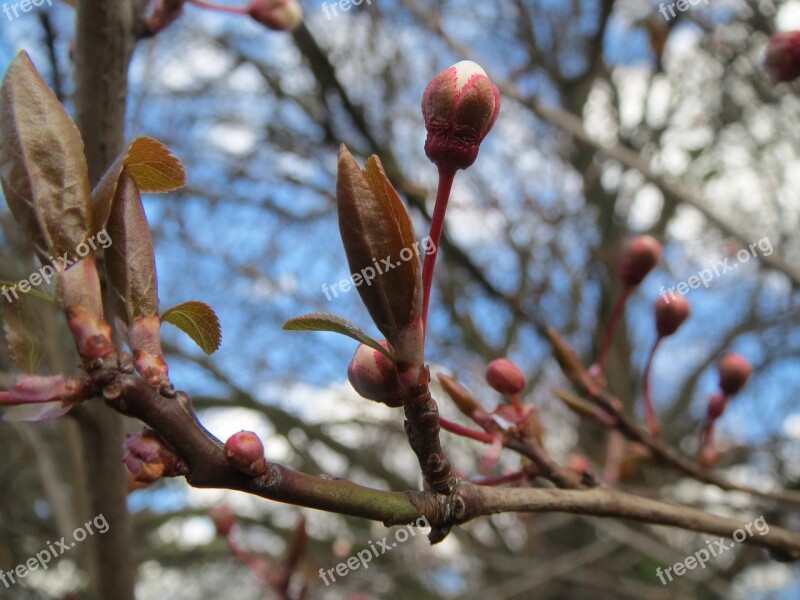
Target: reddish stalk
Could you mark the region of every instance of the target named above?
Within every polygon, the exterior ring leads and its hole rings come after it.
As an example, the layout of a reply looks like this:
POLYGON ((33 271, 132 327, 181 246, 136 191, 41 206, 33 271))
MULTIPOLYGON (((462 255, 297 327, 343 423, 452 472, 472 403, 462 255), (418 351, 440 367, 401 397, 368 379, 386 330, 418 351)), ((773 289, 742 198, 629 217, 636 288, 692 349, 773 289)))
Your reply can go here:
POLYGON ((246 7, 239 7, 216 4, 205 0, 187 0, 191 3, 202 8, 235 14, 248 14, 246 7))
POLYGON ((435 263, 438 252, 441 236, 443 230, 445 213, 456 173, 456 169, 450 166, 438 166, 439 181, 434 209, 428 238, 433 244, 433 250, 431 254, 425 256, 423 266, 422 276, 423 286, 423 304, 422 313, 423 325, 427 331, 427 316, 435 263))
POLYGON ((642 382, 643 388, 643 395, 645 414, 645 421, 648 429, 652 435, 657 437, 660 432, 660 428, 653 406, 650 390, 650 373, 654 355, 659 344, 664 337, 658 336, 649 353, 644 369, 642 382))
POLYGON ((475 480, 471 480, 471 482, 477 485, 490 486, 499 485, 504 483, 515 482, 523 479, 527 474, 523 471, 517 471, 503 475, 491 477, 475 480))
POLYGON ((471 429, 454 422, 448 420, 440 416, 439 419, 439 424, 441 428, 454 434, 458 435, 478 441, 489 444, 493 443, 496 439, 498 435, 471 429))
POLYGON ((591 368, 592 372, 597 371, 598 376, 602 371, 607 353, 610 347, 614 331, 623 312, 627 300, 635 286, 626 285, 615 302, 607 325, 601 343, 597 358, 594 364, 591 368))

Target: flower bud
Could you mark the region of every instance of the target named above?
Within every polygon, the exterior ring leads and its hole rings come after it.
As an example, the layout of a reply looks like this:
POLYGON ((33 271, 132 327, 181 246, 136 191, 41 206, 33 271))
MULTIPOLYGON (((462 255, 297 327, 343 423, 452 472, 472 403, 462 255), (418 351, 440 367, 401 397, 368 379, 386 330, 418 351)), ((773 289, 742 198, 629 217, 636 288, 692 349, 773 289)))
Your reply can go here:
POLYGON ((738 354, 734 353, 726 353, 720 359, 718 363, 719 381, 720 388, 726 396, 731 396, 737 393, 744 387, 752 372, 752 368, 749 362, 745 358, 738 354))
POLYGON ((461 61, 439 73, 426 87, 422 100, 422 111, 428 135, 425 144, 426 155, 435 165, 465 170, 476 161, 480 144, 495 123, 500 107, 500 95, 498 89, 480 66, 471 61, 461 61))
POLYGON ((682 324, 688 317, 690 313, 690 306, 687 300, 682 296, 676 296, 672 298, 668 298, 662 295, 656 301, 654 306, 656 321, 656 328, 660 337, 666 337, 675 333, 682 324))
POLYGON ((247 7, 248 14, 256 21, 270 29, 282 31, 293 31, 299 27, 303 19, 302 9, 297 0, 252 0, 251 4, 247 7))
POLYGON ((727 404, 726 396, 723 394, 718 392, 715 393, 709 398, 707 410, 707 417, 708 421, 713 421, 719 418, 723 413, 727 404))
MULTIPOLYGON (((348 368, 348 379, 357 393, 367 399, 383 403, 393 407, 401 407, 400 390, 394 364, 388 357, 381 352, 363 344, 359 344, 348 368)), ((383 339, 378 342, 385 348, 389 348, 388 342, 383 339)))
POLYGON ((60 376, 21 375, 15 380, 14 387, 8 391, 0 391, 0 405, 14 407, 4 414, 3 419, 7 421, 43 421, 57 418, 65 414, 81 401, 87 399, 88 389, 87 382, 84 378, 60 376))
POLYGON ((775 82, 788 82, 800 77, 800 30, 780 32, 773 35, 770 40, 765 55, 764 64, 767 71, 775 82))
POLYGON ((267 464, 264 453, 264 447, 260 439, 255 433, 247 431, 241 431, 229 437, 225 444, 225 454, 229 464, 239 471, 251 476, 259 476, 265 474, 267 470, 267 464))
POLYGON ((133 477, 133 481, 147 484, 155 482, 163 476, 171 477, 184 475, 188 472, 185 465, 174 452, 170 450, 153 430, 145 428, 141 433, 127 435, 123 447, 128 451, 122 460, 133 477))
POLYGON ((208 512, 208 514, 215 526, 217 534, 222 537, 227 537, 235 524, 236 523, 234 514, 228 506, 222 505, 211 508, 208 512))
POLYGON ((488 365, 485 376, 487 383, 494 389, 504 395, 513 395, 520 394, 523 390, 525 386, 525 380, 524 376, 518 367, 511 361, 504 358, 492 360, 488 365))
POLYGON ((619 257, 618 270, 620 278, 626 286, 635 286, 641 283, 660 260, 662 253, 662 246, 656 239, 647 235, 641 235, 628 239, 623 245, 619 257))

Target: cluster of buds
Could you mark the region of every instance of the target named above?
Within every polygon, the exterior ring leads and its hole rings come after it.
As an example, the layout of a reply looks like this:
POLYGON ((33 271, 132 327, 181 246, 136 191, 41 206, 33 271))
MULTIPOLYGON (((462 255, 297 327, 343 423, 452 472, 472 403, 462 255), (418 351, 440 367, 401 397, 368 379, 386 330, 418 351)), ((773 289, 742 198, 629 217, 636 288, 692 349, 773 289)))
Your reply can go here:
POLYGON ((700 432, 698 448, 698 462, 705 466, 713 466, 717 462, 719 457, 715 446, 713 437, 715 422, 721 417, 725 410, 729 399, 743 388, 752 374, 752 368, 749 362, 739 354, 730 352, 724 354, 717 363, 717 369, 719 377, 719 390, 710 396, 707 407, 706 418, 700 432))
POLYGON ((255 433, 248 431, 241 431, 229 437, 225 444, 224 448, 226 457, 230 465, 236 469, 250 476, 259 476, 264 475, 267 471, 268 465, 265 457, 264 446, 260 439, 255 433))
POLYGON ((800 30, 794 31, 780 32, 773 35, 768 44, 764 59, 765 68, 775 82, 788 82, 800 78, 800 30))

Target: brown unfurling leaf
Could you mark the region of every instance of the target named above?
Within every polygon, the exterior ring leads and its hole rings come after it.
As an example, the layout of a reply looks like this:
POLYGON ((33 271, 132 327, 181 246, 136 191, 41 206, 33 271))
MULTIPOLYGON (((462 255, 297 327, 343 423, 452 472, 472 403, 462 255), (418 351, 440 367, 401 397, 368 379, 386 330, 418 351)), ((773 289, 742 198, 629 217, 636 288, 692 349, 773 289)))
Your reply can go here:
POLYGON ((135 139, 107 170, 93 191, 94 219, 94 231, 101 231, 108 218, 115 193, 123 167, 125 167, 141 192, 165 193, 183 187, 187 181, 184 165, 164 144, 152 138, 144 136, 135 139))
POLYGON ((222 336, 220 322, 214 310, 206 304, 198 301, 190 301, 175 306, 166 311, 161 317, 161 321, 172 324, 180 329, 190 337, 206 354, 210 355, 219 348, 222 336))
POLYGON ((289 331, 327 331, 342 334, 383 353, 391 360, 395 360, 393 353, 348 321, 336 315, 321 313, 311 313, 287 320, 282 328, 289 331))
POLYGON ((33 243, 36 251, 43 263, 51 262, 48 256, 74 252, 75 248, 89 236, 91 224, 90 188, 82 141, 78 130, 54 94, 39 75, 26 53, 22 51, 11 64, 0 87, 0 179, 9 209, 33 243))
POLYGON ((4 299, 0 300, 2 307, 3 327, 11 356, 14 362, 24 373, 34 374, 43 355, 42 343, 43 335, 40 323, 27 297, 22 294, 11 303, 4 299))
POLYGON ((158 315, 158 301, 155 263, 150 232, 138 188, 133 179, 127 172, 127 168, 123 167, 115 193, 106 229, 113 242, 105 252, 110 297, 114 311, 130 327, 135 318, 158 315))
POLYGON ((353 280, 358 274, 362 280, 356 287, 374 322, 390 343, 397 344, 398 333, 407 328, 411 322, 421 314, 421 267, 412 224, 399 197, 386 176, 379 159, 373 156, 367 162, 363 171, 346 148, 342 146, 339 156, 337 195, 339 226, 353 280))

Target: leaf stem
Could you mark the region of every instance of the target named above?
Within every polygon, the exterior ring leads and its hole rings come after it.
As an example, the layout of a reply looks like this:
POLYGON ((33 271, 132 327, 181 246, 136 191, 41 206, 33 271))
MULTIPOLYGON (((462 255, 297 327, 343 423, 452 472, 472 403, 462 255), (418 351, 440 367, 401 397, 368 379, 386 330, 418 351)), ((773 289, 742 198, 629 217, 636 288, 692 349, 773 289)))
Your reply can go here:
POLYGON ((654 355, 659 344, 664 337, 659 336, 654 343, 649 353, 644 369, 642 381, 644 406, 645 412, 645 421, 648 429, 652 435, 658 437, 660 428, 653 406, 650 389, 650 373, 654 355))
POLYGON ((223 5, 220 5, 202 0, 189 0, 189 2, 195 5, 206 9, 235 14, 247 14, 247 7, 239 7, 223 5))
POLYGON ((439 419, 439 423, 441 428, 451 433, 485 443, 490 444, 494 442, 497 436, 498 435, 471 429, 454 422, 448 420, 440 416, 439 419))
POLYGON ((633 286, 625 286, 615 302, 601 342, 597 358, 591 370, 601 374, 606 356, 611 344, 613 333, 624 310, 625 304, 633 289, 633 286))

